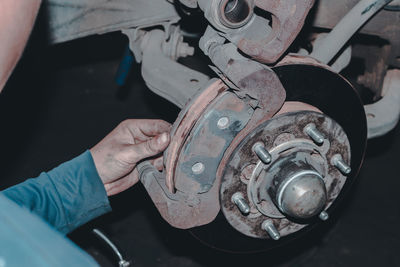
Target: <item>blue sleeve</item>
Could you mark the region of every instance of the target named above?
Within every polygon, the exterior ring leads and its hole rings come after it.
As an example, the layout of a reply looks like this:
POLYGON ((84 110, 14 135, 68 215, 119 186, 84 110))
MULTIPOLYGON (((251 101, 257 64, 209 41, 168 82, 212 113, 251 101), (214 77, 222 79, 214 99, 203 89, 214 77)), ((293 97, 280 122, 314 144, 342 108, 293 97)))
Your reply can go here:
POLYGON ((92 157, 90 151, 86 152, 46 173, 41 173, 39 177, 35 178, 29 179, 22 183, 9 188, 2 192, 5 196, 12 200, 19 205, 24 207, 38 215, 59 231, 63 233, 68 233, 89 221, 111 210, 106 192, 103 184, 98 174, 92 157))
POLYGON ((0 265, 9 267, 16 266, 45 267, 58 266, 62 267, 81 266, 89 267, 90 266, 99 266, 92 258, 67 238, 47 225, 43 220, 6 198, 0 192, 0 265))

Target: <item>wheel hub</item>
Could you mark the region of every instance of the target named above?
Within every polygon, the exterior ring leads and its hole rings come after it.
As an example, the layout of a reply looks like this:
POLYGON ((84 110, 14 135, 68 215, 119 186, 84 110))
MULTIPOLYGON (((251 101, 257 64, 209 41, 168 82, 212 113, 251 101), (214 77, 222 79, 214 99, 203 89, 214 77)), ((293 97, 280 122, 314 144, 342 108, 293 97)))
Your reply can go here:
POLYGON ((286 236, 299 230, 309 224, 309 220, 318 215, 330 206, 341 190, 346 180, 348 173, 342 173, 332 160, 337 155, 341 156, 343 164, 348 164, 351 154, 349 141, 341 126, 332 119, 321 113, 313 111, 297 111, 280 115, 259 126, 255 131, 248 135, 236 149, 227 165, 222 182, 220 192, 223 213, 230 224, 237 230, 251 237, 271 239, 276 239, 276 235, 265 229, 266 224, 281 236, 286 236), (240 193, 250 209, 249 214, 245 214, 230 200, 235 193, 240 193), (260 146, 270 157, 270 161, 257 152, 260 146), (307 130, 310 124, 322 140, 311 134, 307 130))

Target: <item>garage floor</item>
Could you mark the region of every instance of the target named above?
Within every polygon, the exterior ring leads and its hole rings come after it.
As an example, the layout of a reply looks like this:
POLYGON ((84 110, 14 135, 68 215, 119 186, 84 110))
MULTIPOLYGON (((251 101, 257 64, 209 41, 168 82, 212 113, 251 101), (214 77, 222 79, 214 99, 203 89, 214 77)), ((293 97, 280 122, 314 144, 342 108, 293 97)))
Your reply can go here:
MULTIPOLYGON (((46 47, 43 40, 37 37, 30 45, 6 89, 0 96, 1 189, 38 175, 42 171, 51 169, 61 163, 78 155, 98 142, 121 121, 127 118, 161 118, 172 122, 176 116, 178 109, 147 90, 140 76, 139 66, 135 66, 126 87, 118 88, 114 82, 114 77, 126 40, 117 33, 103 36, 97 36, 52 47, 46 47)), ((128 259, 132 260, 135 266, 252 266, 256 263, 268 266, 400 266, 400 196, 399 192, 400 184, 400 128, 397 129, 384 138, 370 142, 366 159, 356 184, 342 203, 340 210, 333 214, 331 220, 316 229, 309 235, 293 244, 267 253, 252 255, 233 255, 215 251, 201 244, 185 231, 174 229, 163 221, 140 184, 121 194, 111 198, 112 212, 84 226, 71 234, 70 238, 88 252, 103 266, 116 266, 116 259, 89 231, 94 227, 101 228, 121 249, 128 259)))

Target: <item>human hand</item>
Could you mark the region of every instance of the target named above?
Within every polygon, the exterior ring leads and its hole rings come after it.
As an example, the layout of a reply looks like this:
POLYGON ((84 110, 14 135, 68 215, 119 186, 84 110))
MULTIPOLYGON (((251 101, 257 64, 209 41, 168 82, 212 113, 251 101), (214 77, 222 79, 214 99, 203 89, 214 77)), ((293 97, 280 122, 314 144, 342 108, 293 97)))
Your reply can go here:
MULTIPOLYGON (((127 189, 137 183, 139 179, 136 167, 137 163, 144 159, 156 156, 165 150, 169 144, 170 138, 169 134, 171 127, 170 123, 160 120, 139 120, 133 119, 131 120, 126 120, 121 123, 109 134, 106 137, 90 150, 98 173, 105 187, 108 196, 119 193, 127 189)), ((155 167, 159 169, 162 168, 162 156, 152 160, 155 167)))

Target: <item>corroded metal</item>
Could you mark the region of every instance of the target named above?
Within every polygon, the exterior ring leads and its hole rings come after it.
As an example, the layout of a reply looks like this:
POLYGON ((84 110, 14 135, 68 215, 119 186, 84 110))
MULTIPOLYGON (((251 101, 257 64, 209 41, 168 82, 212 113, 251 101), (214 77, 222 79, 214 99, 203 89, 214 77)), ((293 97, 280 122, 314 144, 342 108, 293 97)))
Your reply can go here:
POLYGON ((219 36, 218 32, 209 26, 200 41, 200 47, 206 55, 208 55, 217 68, 215 71, 234 91, 240 98, 244 98, 248 97, 252 99, 252 106, 259 109, 252 121, 257 125, 260 119, 267 119, 273 116, 281 107, 285 99, 285 90, 275 72, 264 65, 249 59, 238 52, 236 47, 231 43, 225 44, 225 40, 219 36))
POLYGON ((220 22, 225 26, 229 28, 239 28, 246 24, 251 18, 254 12, 254 1, 250 0, 222 0, 219 4, 218 9, 218 13, 220 22))
POLYGON ((330 117, 335 119, 345 130, 351 144, 352 150, 352 161, 350 166, 353 170, 352 177, 356 176, 362 163, 366 149, 367 131, 366 117, 364 108, 358 94, 349 82, 326 66, 322 66, 308 59, 303 64, 303 58, 296 57, 296 61, 291 62, 274 68, 286 90, 286 101, 297 101, 309 104, 317 108, 322 112, 330 117))
POLYGON ((250 208, 243 196, 240 192, 236 192, 238 193, 233 194, 231 199, 232 201, 238 208, 241 212, 242 214, 246 215, 250 213, 250 208))
POLYGON ((175 169, 177 162, 177 156, 180 152, 185 141, 197 120, 211 102, 219 95, 226 91, 227 87, 223 84, 221 80, 212 80, 208 86, 197 94, 180 112, 173 126, 171 133, 171 141, 169 146, 164 155, 165 161, 166 186, 172 194, 175 190, 175 181, 174 177, 175 173, 175 169))
MULTIPOLYGON (((255 220, 264 215, 255 206, 251 207, 248 215, 244 216, 237 208, 235 204, 231 199, 225 201, 219 198, 221 179, 228 160, 237 146, 261 124, 266 123, 273 116, 283 115, 294 110, 309 110, 327 113, 338 119, 350 137, 351 146, 355 148, 351 163, 355 171, 346 179, 350 182, 356 173, 361 162, 365 138, 365 125, 362 120, 363 114, 360 109, 361 105, 351 86, 341 77, 325 68, 320 68, 317 64, 312 66, 298 65, 289 65, 278 67, 277 72, 280 79, 288 90, 290 100, 303 101, 286 103, 278 112, 264 108, 264 105, 245 94, 241 94, 237 89, 229 90, 231 95, 244 102, 250 107, 247 111, 251 113, 251 117, 244 129, 239 132, 226 150, 220 163, 213 185, 202 194, 199 185, 210 177, 197 180, 189 176, 195 164, 204 161, 198 159, 187 164, 190 172, 184 172, 177 166, 182 166, 183 160, 177 159, 184 154, 186 143, 196 136, 197 129, 206 122, 201 119, 213 105, 228 92, 221 81, 209 86, 215 86, 213 90, 206 88, 187 104, 174 126, 172 137, 175 141, 166 153, 165 158, 171 157, 176 162, 170 166, 175 173, 172 177, 174 184, 172 193, 165 185, 166 179, 155 172, 147 179, 141 179, 158 209, 165 220, 173 226, 185 229, 206 224, 211 224, 204 229, 218 229, 222 236, 214 239, 204 232, 200 237, 203 241, 217 247, 233 247, 222 240, 226 234, 232 237, 236 234, 242 236, 236 238, 242 240, 245 236, 227 226, 223 216, 217 216, 220 209, 220 203, 224 204, 228 201, 241 215, 255 220), (342 95, 347 96, 340 107, 330 106, 331 100, 342 95), (204 93, 209 96, 207 101, 202 102, 198 97, 204 93), (199 109, 191 109, 193 104, 198 105, 199 109), (322 85, 325 90, 319 90, 322 85), (191 118, 186 122, 185 117, 191 118), (310 76, 310 71, 315 75, 310 76), (311 77, 316 77, 314 81, 311 77)), ((245 164, 242 169, 237 169, 237 178, 245 186, 252 183, 253 172, 258 165, 256 161, 245 164)), ((217 131, 229 129, 233 120, 219 122, 221 118, 230 116, 218 113, 213 119, 212 128, 217 131)), ((284 219, 285 215, 281 213, 274 203, 275 211, 263 206, 261 210, 274 214, 270 216, 273 220, 284 219)), ((302 130, 307 124, 298 125, 311 148, 323 149, 331 143, 326 142, 321 146, 317 146, 302 130)), ((274 146, 293 139, 293 135, 283 131, 274 142, 274 146)), ((254 243, 260 250, 272 245, 268 242, 261 244, 253 240, 245 250, 255 251, 254 243)), ((247 191, 237 190, 242 193, 248 202, 247 191)), ((259 222, 257 229, 267 235, 259 222)), ((280 109, 281 102, 270 102, 280 109)), ((195 230, 196 234, 202 231, 200 227, 195 230)), ((341 173, 335 167, 331 166, 336 172, 341 173)), ((328 195, 332 193, 327 185, 328 195)), ((191 157, 190 152, 183 157, 191 157)), ((262 91, 261 83, 257 88, 262 91)), ((197 151, 197 149, 189 149, 188 151, 197 151)), ((258 159, 252 151, 251 155, 258 159)), ((208 166, 204 164, 204 172, 208 166)), ((317 126, 319 121, 313 121, 317 126)), ((267 90, 274 90, 272 86, 267 90)), ((238 251, 235 247, 231 251, 238 251)), ((293 228, 293 232, 299 229, 293 228)))
POLYGON ((257 7, 272 14, 272 32, 267 36, 262 39, 254 40, 256 39, 242 38, 237 44, 238 48, 245 53, 258 61, 266 63, 273 63, 278 60, 297 36, 304 24, 305 19, 309 11, 314 4, 314 0, 256 0, 255 3, 257 7))
POLYGON ((216 177, 215 173, 224 152, 227 147, 239 131, 244 128, 253 113, 253 109, 247 101, 239 98, 231 92, 226 91, 226 87, 219 81, 215 81, 188 104, 187 108, 183 109, 179 118, 173 126, 171 145, 165 153, 166 162, 164 172, 161 174, 155 170, 145 166, 140 166, 141 180, 163 218, 174 227, 185 229, 206 224, 212 221, 217 215, 220 210, 218 196, 219 183, 215 181, 216 177), (227 127, 218 127, 218 121, 223 117, 229 118, 227 127))
MULTIPOLYGON (((309 111, 288 113, 277 116, 260 126, 255 131, 245 138, 235 151, 227 165, 221 185, 221 208, 225 216, 234 228, 246 235, 259 238, 269 238, 268 234, 259 227, 265 220, 271 220, 282 237, 298 231, 307 225, 293 221, 291 217, 307 218, 320 212, 322 207, 328 208, 339 194, 346 181, 346 176, 342 175, 338 170, 329 164, 331 158, 338 153, 343 154, 346 160, 350 160, 350 145, 344 131, 336 122, 322 114, 309 111), (308 168, 323 177, 323 183, 326 188, 326 203, 315 203, 315 210, 307 212, 301 204, 288 211, 282 208, 285 204, 279 195, 281 184, 286 184, 282 172, 286 167, 284 159, 288 157, 291 162, 299 160, 294 166, 301 166, 300 162, 311 164, 308 168), (240 192, 250 200, 250 207, 256 207, 256 212, 253 208, 253 216, 243 217, 231 203, 226 201, 235 192, 240 192), (251 152, 254 142, 263 142, 272 155, 272 164, 265 165, 251 152), (314 123, 326 137, 326 142, 321 146, 316 145, 302 129, 310 123, 314 123), (248 184, 243 184, 239 178, 241 170, 250 163, 258 163, 248 184), (279 214, 289 212, 289 218, 279 214), (290 133, 290 137, 281 136, 285 133, 290 133), (284 180, 274 182, 278 178, 284 180), (303 217, 302 212, 305 212, 303 217)), ((323 195, 325 200, 325 189, 323 189, 323 195)))
POLYGON ((214 184, 216 177, 216 171, 224 153, 234 137, 245 127, 253 113, 251 106, 244 100, 239 99, 236 95, 230 92, 225 92, 211 103, 204 113, 200 116, 183 144, 180 154, 177 155, 177 163, 175 169, 175 188, 180 191, 192 194, 202 194, 208 192, 214 184), (202 162, 205 166, 204 171, 194 175, 190 168, 197 162, 202 162), (221 117, 228 117, 230 122, 229 126, 222 129, 218 127, 218 122, 221 117))

